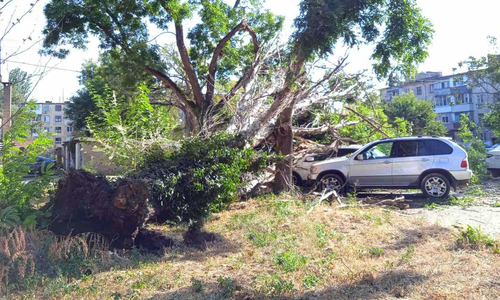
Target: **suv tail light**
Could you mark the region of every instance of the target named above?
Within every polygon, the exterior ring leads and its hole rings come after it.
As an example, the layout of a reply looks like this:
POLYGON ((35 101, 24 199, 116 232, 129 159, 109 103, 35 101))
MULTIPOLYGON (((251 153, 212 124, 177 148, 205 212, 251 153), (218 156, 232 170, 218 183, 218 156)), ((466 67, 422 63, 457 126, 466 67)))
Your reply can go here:
POLYGON ((468 163, 467 159, 464 159, 461 164, 461 168, 468 168, 468 163))

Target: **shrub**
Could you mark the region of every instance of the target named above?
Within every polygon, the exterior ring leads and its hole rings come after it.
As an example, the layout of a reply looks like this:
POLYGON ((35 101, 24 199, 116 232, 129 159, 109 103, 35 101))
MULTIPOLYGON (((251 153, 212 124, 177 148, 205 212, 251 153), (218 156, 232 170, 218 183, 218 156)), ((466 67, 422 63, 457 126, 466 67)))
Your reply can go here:
POLYGON ((50 185, 51 181, 51 170, 26 182, 22 180, 30 171, 30 165, 35 163, 36 157, 47 151, 52 145, 52 140, 46 136, 46 133, 40 132, 37 138, 32 142, 27 144, 22 151, 17 145, 22 144, 26 144, 26 139, 31 136, 33 125, 32 121, 34 114, 30 109, 34 108, 34 103, 29 103, 19 111, 12 123, 10 130, 5 133, 2 150, 0 153, 1 164, 0 169, 0 228, 5 227, 10 227, 24 221, 25 225, 35 225, 37 213, 34 209, 34 205, 38 201, 43 200, 50 185))
POLYGON ((259 155, 251 149, 239 149, 233 137, 225 135, 217 135, 207 139, 195 138, 185 141, 179 149, 162 155, 159 149, 155 148, 152 154, 147 154, 141 168, 129 174, 127 177, 146 180, 148 186, 152 203, 155 209, 157 220, 161 222, 169 222, 174 224, 187 223, 193 228, 202 225, 202 220, 212 213, 226 209, 230 203, 238 197, 238 190, 243 184, 241 177, 243 172, 257 172, 265 165, 265 157, 259 155))
POLYGON ((290 251, 283 253, 279 254, 275 254, 275 261, 278 266, 278 268, 284 271, 285 272, 292 272, 297 270, 301 267, 306 264, 307 260, 304 256, 298 254, 292 251, 290 251))
POLYGON ((490 248, 494 250, 498 249, 498 243, 492 238, 486 234, 479 228, 475 228, 467 224, 467 228, 463 229, 457 235, 457 243, 459 247, 466 248, 471 248, 477 250, 486 247, 490 248))

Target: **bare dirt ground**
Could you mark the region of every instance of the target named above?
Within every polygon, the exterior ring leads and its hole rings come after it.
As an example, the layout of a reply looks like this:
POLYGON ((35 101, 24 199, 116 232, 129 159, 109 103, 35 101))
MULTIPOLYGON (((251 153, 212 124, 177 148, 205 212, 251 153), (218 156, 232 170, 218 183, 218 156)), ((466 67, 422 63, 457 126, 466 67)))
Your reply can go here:
POLYGON ((409 201, 410 209, 399 212, 402 214, 426 220, 433 224, 440 225, 446 227, 456 227, 461 228, 469 225, 480 229, 486 233, 496 237, 500 237, 500 179, 492 179, 482 184, 470 186, 451 193, 452 201, 437 201, 426 198, 421 192, 396 191, 389 193, 360 193, 358 197, 371 197, 375 196, 394 197, 403 196, 409 201))

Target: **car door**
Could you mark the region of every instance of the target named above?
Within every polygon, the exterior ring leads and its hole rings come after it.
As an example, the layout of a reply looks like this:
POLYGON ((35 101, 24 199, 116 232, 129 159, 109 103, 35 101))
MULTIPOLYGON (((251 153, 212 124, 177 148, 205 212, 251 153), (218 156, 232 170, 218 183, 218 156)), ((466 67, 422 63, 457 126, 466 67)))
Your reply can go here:
POLYGON ((393 185, 392 178, 392 156, 394 141, 388 141, 386 142, 380 142, 375 144, 364 150, 355 157, 350 160, 349 181, 352 185, 363 187, 376 187, 391 186, 393 185), (362 160, 358 159, 361 154, 362 160))
POLYGON ((395 149, 393 161, 393 170, 392 174, 393 178, 393 184, 396 186, 400 186, 404 187, 412 185, 418 185, 418 177, 426 170, 432 168, 434 161, 434 157, 431 150, 423 139, 419 140, 408 140, 395 142, 395 149))

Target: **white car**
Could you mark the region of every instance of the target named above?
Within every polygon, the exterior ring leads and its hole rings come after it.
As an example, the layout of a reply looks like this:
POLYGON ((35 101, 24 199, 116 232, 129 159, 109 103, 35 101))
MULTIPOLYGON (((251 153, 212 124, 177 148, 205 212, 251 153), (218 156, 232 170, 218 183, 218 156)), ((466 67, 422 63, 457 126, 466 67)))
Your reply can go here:
POLYGON ((487 169, 491 172, 493 176, 498 177, 500 176, 500 146, 497 146, 497 147, 489 151, 486 156, 486 163, 487 169))
POLYGON ((357 151, 349 157, 331 159, 311 165, 309 179, 315 181, 321 189, 332 189, 342 192, 346 186, 353 186, 359 189, 367 188, 388 189, 409 189, 420 188, 424 194, 430 197, 441 198, 448 196, 451 188, 467 184, 473 174, 468 167, 468 159, 467 154, 460 146, 446 138, 424 137, 385 139, 370 143, 357 151))
POLYGON ((297 161, 293 169, 293 181, 294 185, 300 186, 306 183, 308 179, 309 171, 312 164, 331 158, 336 157, 342 157, 353 153, 360 149, 363 145, 350 145, 346 146, 340 147, 336 150, 327 151, 326 153, 318 154, 310 154, 306 155, 297 161))

